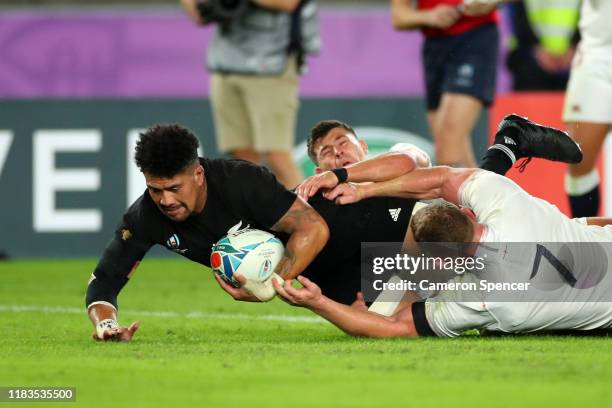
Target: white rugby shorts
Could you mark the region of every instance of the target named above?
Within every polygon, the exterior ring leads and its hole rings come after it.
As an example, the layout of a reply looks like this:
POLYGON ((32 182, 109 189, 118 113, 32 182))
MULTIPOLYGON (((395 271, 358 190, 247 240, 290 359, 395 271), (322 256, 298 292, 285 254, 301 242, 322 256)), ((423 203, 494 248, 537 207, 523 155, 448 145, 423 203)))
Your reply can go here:
POLYGON ((590 48, 579 46, 573 61, 570 77, 565 98, 563 117, 564 122, 582 122, 612 124, 612 48, 590 48))

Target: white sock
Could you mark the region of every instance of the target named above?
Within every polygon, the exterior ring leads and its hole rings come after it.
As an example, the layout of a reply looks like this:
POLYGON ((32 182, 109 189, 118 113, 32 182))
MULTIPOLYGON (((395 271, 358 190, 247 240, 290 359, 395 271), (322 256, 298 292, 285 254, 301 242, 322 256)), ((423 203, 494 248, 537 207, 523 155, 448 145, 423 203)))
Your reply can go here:
POLYGON ((592 171, 584 175, 575 177, 570 175, 569 173, 566 173, 565 178, 565 190, 568 195, 575 196, 579 196, 584 194, 592 190, 599 185, 600 180, 599 175, 596 169, 593 169, 592 171))
POLYGON ((513 165, 516 161, 516 157, 512 150, 506 146, 502 144, 495 144, 491 146, 490 146, 488 150, 493 149, 499 150, 505 154, 510 160, 513 165))

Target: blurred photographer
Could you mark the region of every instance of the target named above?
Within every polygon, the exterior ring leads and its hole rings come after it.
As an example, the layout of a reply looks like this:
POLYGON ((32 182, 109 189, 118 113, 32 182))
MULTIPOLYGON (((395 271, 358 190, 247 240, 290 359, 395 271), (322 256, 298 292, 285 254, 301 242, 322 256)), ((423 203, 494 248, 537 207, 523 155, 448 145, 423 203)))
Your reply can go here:
POLYGON ((304 69, 306 55, 317 52, 320 46, 320 38, 316 0, 181 0, 182 5, 197 25, 215 24, 215 30, 207 52, 207 65, 211 74, 210 93, 218 147, 221 152, 226 152, 235 158, 266 164, 285 186, 292 188, 301 182, 302 175, 292 158, 297 111, 299 106, 298 89, 300 72, 304 69))

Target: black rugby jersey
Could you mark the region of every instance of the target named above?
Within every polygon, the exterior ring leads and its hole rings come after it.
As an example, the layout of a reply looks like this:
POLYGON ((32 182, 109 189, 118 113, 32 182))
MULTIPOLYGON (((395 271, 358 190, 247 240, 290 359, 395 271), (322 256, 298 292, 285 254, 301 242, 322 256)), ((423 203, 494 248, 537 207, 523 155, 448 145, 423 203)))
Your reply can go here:
POLYGON ((318 195, 310 199, 309 203, 318 211, 328 224, 331 238, 321 252, 305 270, 302 274, 319 285, 326 296, 341 303, 350 304, 355 300, 357 292, 361 290, 361 242, 403 242, 416 200, 386 197, 378 197, 366 199, 354 204, 346 205, 338 205, 318 195))
POLYGON ((296 198, 295 194, 285 189, 267 169, 241 160, 205 159, 201 158, 200 162, 204 169, 207 186, 207 198, 203 211, 190 217, 182 222, 175 222, 166 217, 157 207, 146 191, 126 212, 118 226, 114 237, 105 250, 94 272, 96 279, 88 287, 87 304, 97 301, 104 301, 112 303, 116 306, 116 296, 127 281, 130 272, 153 245, 158 244, 198 263, 210 266, 211 246, 224 236, 230 228, 239 223, 244 227, 268 230, 289 210, 296 198))

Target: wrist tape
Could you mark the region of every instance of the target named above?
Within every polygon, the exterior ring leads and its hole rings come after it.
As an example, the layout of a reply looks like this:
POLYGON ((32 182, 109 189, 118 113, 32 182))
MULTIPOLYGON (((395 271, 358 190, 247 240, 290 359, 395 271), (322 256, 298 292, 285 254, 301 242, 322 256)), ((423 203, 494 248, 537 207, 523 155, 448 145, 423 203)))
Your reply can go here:
POLYGON ((110 330, 119 326, 117 321, 113 319, 105 319, 101 321, 96 325, 96 333, 99 339, 103 339, 104 337, 104 333, 106 330, 110 330))
POLYGON ((331 170, 336 176, 338 180, 338 183, 343 183, 347 181, 348 179, 348 172, 346 168, 342 167, 340 168, 336 168, 331 170))

